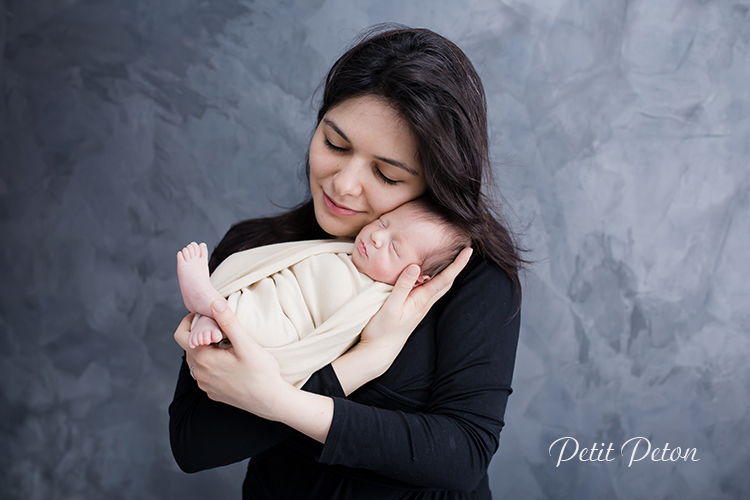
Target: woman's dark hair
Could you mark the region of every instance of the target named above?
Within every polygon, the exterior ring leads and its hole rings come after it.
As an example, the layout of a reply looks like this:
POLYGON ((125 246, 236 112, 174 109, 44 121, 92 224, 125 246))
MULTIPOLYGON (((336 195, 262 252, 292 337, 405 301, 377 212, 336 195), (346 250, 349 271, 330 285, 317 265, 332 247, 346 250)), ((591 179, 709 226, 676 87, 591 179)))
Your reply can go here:
MULTIPOLYGON (((448 220, 470 234, 473 247, 508 273, 520 291, 518 271, 524 264, 514 236, 493 204, 491 189, 495 187, 489 156, 486 101, 481 80, 467 56, 453 43, 430 30, 410 28, 398 25, 378 25, 363 33, 346 53, 336 61, 326 77, 321 105, 317 117, 319 122, 329 110, 349 99, 369 95, 381 97, 398 111, 415 136, 427 186, 426 195, 443 208, 448 220)), ((315 220, 312 201, 308 200, 290 211, 274 217, 244 221, 233 226, 215 250, 210 262, 212 270, 229 254, 251 247, 278 242, 330 237, 324 233, 315 220)))

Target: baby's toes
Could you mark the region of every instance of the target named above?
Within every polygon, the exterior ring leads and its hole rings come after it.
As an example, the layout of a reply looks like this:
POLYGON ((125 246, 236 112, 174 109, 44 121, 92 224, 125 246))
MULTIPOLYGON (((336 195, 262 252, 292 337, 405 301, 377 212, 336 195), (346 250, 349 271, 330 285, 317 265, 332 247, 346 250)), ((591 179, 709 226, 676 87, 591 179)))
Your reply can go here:
POLYGON ((190 246, 191 250, 191 257, 194 258, 199 256, 200 254, 200 249, 199 245, 195 242, 191 242, 190 246))
POLYGON ((210 345, 213 341, 213 339, 215 336, 214 331, 210 330, 205 330, 204 335, 204 343, 201 345, 206 345, 206 346, 210 345))
POLYGON ((203 345, 202 340, 203 342, 203 331, 196 331, 194 336, 191 341, 191 347, 195 348, 196 347, 200 345, 203 345))
POLYGON ((223 336, 221 331, 217 329, 215 329, 211 331, 211 342, 209 343, 218 343, 222 340, 223 336))
POLYGON ((196 337, 196 345, 206 345, 206 330, 201 330, 196 337))

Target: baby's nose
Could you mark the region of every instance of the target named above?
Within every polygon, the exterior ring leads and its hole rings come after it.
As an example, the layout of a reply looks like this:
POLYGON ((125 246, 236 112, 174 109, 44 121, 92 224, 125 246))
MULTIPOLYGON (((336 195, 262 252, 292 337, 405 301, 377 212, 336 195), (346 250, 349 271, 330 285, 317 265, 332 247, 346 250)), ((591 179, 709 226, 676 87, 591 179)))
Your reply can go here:
POLYGON ((384 239, 384 235, 383 235, 382 231, 374 231, 371 235, 372 240, 374 245, 376 248, 380 248, 384 239))

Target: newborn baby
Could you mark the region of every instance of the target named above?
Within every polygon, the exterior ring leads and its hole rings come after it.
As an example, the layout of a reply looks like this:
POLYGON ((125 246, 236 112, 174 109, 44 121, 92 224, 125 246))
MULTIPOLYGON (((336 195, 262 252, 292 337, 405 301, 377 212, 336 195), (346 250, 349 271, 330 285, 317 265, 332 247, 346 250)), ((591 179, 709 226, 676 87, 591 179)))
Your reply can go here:
POLYGON ((409 264, 419 264, 422 273, 415 285, 421 285, 450 264, 461 250, 471 244, 468 235, 441 216, 427 199, 418 199, 403 205, 365 226, 351 243, 338 240, 323 240, 285 243, 252 249, 232 255, 209 278, 207 246, 193 242, 177 254, 179 283, 185 305, 190 311, 201 314, 193 323, 189 340, 190 347, 222 342, 222 332, 211 316, 210 304, 225 297, 245 329, 261 345, 269 349, 279 360, 284 378, 296 385, 301 385, 313 372, 331 362, 353 345, 362 329, 383 303, 399 276, 409 264))

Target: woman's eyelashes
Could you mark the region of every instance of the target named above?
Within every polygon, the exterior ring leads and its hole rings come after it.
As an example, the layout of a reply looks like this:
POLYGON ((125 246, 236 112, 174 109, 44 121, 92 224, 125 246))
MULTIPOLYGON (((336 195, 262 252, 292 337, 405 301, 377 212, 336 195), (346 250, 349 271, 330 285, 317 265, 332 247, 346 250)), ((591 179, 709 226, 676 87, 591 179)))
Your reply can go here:
POLYGON ((344 152, 348 150, 345 148, 340 147, 336 146, 330 142, 327 138, 324 138, 324 142, 326 147, 331 150, 331 151, 340 153, 344 152))
MULTIPOLYGON (((376 166, 374 166, 375 175, 385 184, 391 186, 399 184, 401 181, 394 180, 384 175, 380 169, 376 166)), ((343 153, 349 150, 346 148, 337 146, 330 142, 330 140, 326 137, 324 137, 324 143, 327 148, 333 152, 338 153, 343 153)))
POLYGON ((379 168, 375 167, 374 167, 376 175, 381 181, 387 185, 395 185, 402 181, 397 181, 389 178, 385 176, 379 168))

